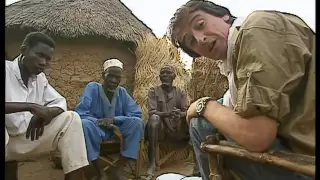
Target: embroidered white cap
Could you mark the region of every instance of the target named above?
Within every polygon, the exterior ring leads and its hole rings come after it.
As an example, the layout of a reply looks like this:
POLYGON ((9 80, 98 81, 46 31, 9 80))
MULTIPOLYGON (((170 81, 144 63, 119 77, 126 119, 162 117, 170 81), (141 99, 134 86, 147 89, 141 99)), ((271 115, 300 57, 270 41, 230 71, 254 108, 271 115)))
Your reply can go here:
POLYGON ((118 67, 122 69, 123 69, 123 63, 117 59, 109 59, 105 61, 103 65, 103 70, 105 71, 110 67, 118 67))

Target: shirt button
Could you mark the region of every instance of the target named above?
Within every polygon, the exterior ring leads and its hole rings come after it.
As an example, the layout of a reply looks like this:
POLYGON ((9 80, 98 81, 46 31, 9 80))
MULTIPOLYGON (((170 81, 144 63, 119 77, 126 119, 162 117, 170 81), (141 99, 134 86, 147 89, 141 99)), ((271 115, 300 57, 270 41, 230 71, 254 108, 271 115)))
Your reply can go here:
POLYGON ((251 72, 247 72, 247 77, 250 77, 251 76, 251 72))

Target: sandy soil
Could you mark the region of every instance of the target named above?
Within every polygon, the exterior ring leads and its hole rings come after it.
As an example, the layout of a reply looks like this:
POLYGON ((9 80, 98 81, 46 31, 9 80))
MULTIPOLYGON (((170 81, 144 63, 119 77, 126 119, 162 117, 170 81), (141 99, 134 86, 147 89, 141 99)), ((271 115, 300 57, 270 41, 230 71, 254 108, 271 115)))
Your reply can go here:
MULTIPOLYGON (((48 156, 44 156, 46 157, 41 157, 34 159, 34 162, 25 162, 19 163, 18 178, 20 180, 63 180, 63 174, 62 170, 54 168, 53 163, 50 162, 48 156)), ((192 163, 186 162, 180 162, 178 163, 174 163, 166 164, 162 166, 160 171, 156 174, 161 174, 167 172, 174 172, 183 174, 187 175, 191 173, 192 171, 192 163)))

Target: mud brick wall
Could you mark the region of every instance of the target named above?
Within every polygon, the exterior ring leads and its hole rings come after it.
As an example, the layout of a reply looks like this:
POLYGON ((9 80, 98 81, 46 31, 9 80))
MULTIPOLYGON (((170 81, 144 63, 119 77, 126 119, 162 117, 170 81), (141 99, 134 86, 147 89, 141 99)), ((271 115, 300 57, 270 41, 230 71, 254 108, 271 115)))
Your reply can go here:
MULTIPOLYGON (((136 59, 134 54, 128 50, 128 48, 120 43, 115 41, 95 42, 94 40, 85 38, 74 40, 69 40, 54 38, 57 43, 54 57, 50 64, 51 67, 46 71, 47 77, 51 85, 60 93, 67 98, 68 106, 69 109, 74 109, 84 88, 88 82, 93 81, 102 82, 102 65, 105 59, 112 58, 119 58, 124 64, 124 75, 121 83, 131 95, 133 91, 134 77, 136 59)), ((18 55, 21 44, 23 40, 23 37, 19 38, 11 38, 15 40, 9 41, 7 37, 6 42, 6 48, 9 57, 12 58, 18 55)))

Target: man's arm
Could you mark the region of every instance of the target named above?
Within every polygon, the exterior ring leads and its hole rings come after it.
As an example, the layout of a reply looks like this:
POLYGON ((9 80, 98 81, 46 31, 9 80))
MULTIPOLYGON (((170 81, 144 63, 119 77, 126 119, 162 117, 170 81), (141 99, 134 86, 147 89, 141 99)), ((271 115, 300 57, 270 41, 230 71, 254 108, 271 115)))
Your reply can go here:
POLYGON ((8 114, 20 112, 30 111, 31 107, 30 108, 31 103, 21 102, 6 102, 5 105, 5 114, 8 114))
POLYGON ((79 115, 81 118, 82 119, 88 119, 94 121, 98 118, 94 117, 92 110, 91 112, 92 106, 92 98, 98 93, 97 90, 97 84, 91 82, 87 84, 82 95, 80 96, 79 103, 76 105, 75 110, 79 115))
POLYGON ((207 119, 225 135, 229 137, 250 151, 263 151, 267 150, 276 138, 278 126, 283 121, 285 116, 290 112, 290 96, 297 87, 305 73, 305 65, 311 58, 311 54, 298 36, 292 33, 280 33, 265 29, 254 28, 241 31, 238 38, 239 43, 235 47, 235 53, 239 55, 234 60, 236 72, 236 81, 238 92, 237 100, 235 106, 235 111, 225 107, 216 102, 209 102, 204 115, 207 119))
POLYGON ((67 110, 67 106, 66 99, 59 94, 52 86, 48 83, 46 87, 45 88, 43 97, 45 102, 44 107, 45 105, 48 109, 50 114, 53 118, 59 115, 65 111, 67 110))
POLYGON ((187 94, 185 91, 181 90, 181 115, 179 115, 183 118, 185 118, 187 114, 187 112, 189 105, 187 94))

